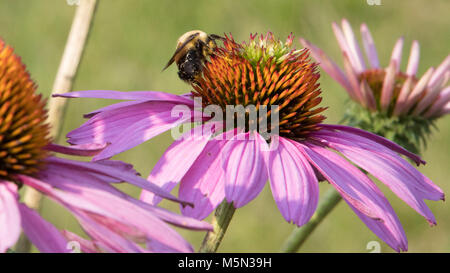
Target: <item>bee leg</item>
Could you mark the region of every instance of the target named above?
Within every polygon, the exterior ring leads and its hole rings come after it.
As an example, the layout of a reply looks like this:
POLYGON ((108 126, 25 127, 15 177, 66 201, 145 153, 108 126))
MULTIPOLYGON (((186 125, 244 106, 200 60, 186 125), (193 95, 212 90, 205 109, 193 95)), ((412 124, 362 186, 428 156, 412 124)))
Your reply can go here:
MULTIPOLYGON (((197 44, 198 48, 202 51, 204 57, 205 56, 212 55, 214 53, 212 48, 208 45, 209 44, 202 41, 200 39, 197 44)), ((215 43, 214 44, 215 46, 215 43)))

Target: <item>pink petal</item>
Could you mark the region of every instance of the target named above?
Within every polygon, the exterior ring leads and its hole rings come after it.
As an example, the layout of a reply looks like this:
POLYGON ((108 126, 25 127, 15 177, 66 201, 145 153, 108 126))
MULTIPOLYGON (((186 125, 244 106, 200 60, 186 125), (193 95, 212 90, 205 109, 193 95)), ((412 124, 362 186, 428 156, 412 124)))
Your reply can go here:
POLYGON ((316 167, 328 181, 329 183, 333 185, 343 198, 347 200, 363 213, 374 219, 383 219, 383 211, 386 206, 384 201, 384 197, 375 186, 370 179, 355 167, 349 163, 344 159, 336 154, 324 148, 318 146, 312 145, 307 146, 299 144, 297 146, 304 154, 310 163, 316 167))
POLYGON ((339 130, 343 131, 366 138, 366 139, 377 143, 393 151, 406 156, 412 160, 418 165, 426 163, 419 156, 412 153, 395 143, 385 138, 372 133, 361 129, 343 125, 322 124, 319 126, 332 130, 339 130))
POLYGON ((84 253, 95 253, 100 252, 99 246, 95 243, 92 241, 83 238, 67 230, 62 230, 61 232, 66 239, 66 240, 70 242, 74 242, 78 243, 80 247, 80 251, 84 253))
POLYGON ((409 95, 412 89, 413 83, 413 76, 409 76, 404 83, 402 87, 398 96, 397 101, 395 104, 394 113, 395 116, 398 116, 406 112, 403 110, 405 109, 409 95))
POLYGON ((375 111, 377 106, 376 107, 376 102, 373 91, 367 82, 366 79, 362 79, 360 82, 360 89, 362 94, 367 108, 368 108, 373 111, 375 111))
MULTIPOLYGON (((85 172, 87 172, 99 175, 110 177, 114 180, 118 179, 129 183, 139 187, 153 192, 164 198, 174 201, 181 201, 169 193, 163 190, 157 186, 151 183, 141 177, 129 172, 124 172, 123 169, 117 168, 113 165, 101 163, 97 164, 94 162, 84 162, 52 157, 47 158, 48 163, 52 164, 56 168, 63 166, 71 168, 78 171, 81 176, 85 172)), ((43 175, 51 170, 41 172, 42 176, 43 175)), ((50 174, 46 179, 51 179, 50 174)))
POLYGON ((19 204, 19 208, 21 216, 22 222, 22 227, 24 232, 33 244, 37 247, 40 252, 47 253, 59 253, 70 252, 67 248, 67 242, 63 235, 50 223, 45 220, 35 211, 29 208, 23 204, 19 204))
POLYGON ((396 65, 395 70, 395 74, 399 72, 400 70, 402 55, 402 50, 403 48, 404 38, 402 37, 398 39, 394 47, 391 57, 391 59, 390 63, 396 62, 395 63, 396 65))
POLYGON ((226 140, 210 140, 189 170, 181 180, 179 191, 179 197, 194 204, 194 207, 185 206, 180 208, 183 214, 198 219, 204 219, 224 200, 225 196, 224 181, 225 183, 225 175, 223 170, 221 161, 223 148, 227 142, 226 140))
POLYGON ((351 65, 350 60, 347 54, 343 52, 344 67, 347 75, 347 79, 349 80, 350 85, 352 88, 356 98, 356 101, 363 105, 363 106, 367 106, 367 103, 365 99, 362 91, 360 88, 360 84, 357 73, 354 69, 355 68, 351 65))
POLYGON ((441 116, 445 115, 449 113, 450 113, 450 102, 446 103, 446 104, 439 113, 438 115, 441 116))
POLYGON ((350 59, 353 59, 355 64, 357 65, 355 68, 356 72, 359 73, 363 72, 365 69, 365 63, 359 46, 353 31, 349 23, 346 19, 342 19, 342 28, 344 32, 345 37, 347 41, 348 48, 350 49, 350 59))
POLYGON ((268 166, 267 165, 270 180, 270 184, 273 196, 281 213, 287 222, 292 222, 299 226, 307 223, 316 210, 319 196, 319 191, 318 182, 313 169, 310 164, 292 141, 279 136, 278 141, 279 144, 277 149, 269 153, 268 166))
POLYGON ((192 119, 191 115, 182 117, 182 118, 172 116, 171 113, 163 113, 165 112, 153 115, 138 121, 130 126, 124 131, 120 133, 112 140, 110 145, 105 148, 102 152, 94 157, 93 160, 99 160, 109 158, 119 153, 132 148, 166 131, 183 123, 188 122, 192 119))
POLYGON ((226 198, 229 203, 233 202, 235 207, 239 208, 245 205, 256 197, 263 188, 268 178, 264 156, 262 150, 267 151, 269 148, 263 149, 267 142, 257 133, 241 133, 227 143, 222 152, 222 164, 225 174, 225 194, 226 198))
MULTIPOLYGON (((318 146, 307 144, 307 146, 300 144, 303 149, 303 152, 310 162, 318 168, 327 179, 338 191, 354 210, 360 213, 356 214, 372 229, 375 227, 380 228, 384 231, 389 234, 389 239, 392 238, 393 246, 402 245, 406 245, 406 237, 402 227, 396 215, 388 201, 381 192, 369 178, 357 168, 341 157, 333 152, 318 146)), ((379 237, 380 235, 376 228, 374 231, 379 237)), ((384 241, 388 236, 380 236, 384 241)))
POLYGON ((343 72, 337 65, 337 64, 330 59, 323 51, 312 44, 308 41, 304 39, 300 38, 300 42, 304 45, 303 46, 309 49, 313 57, 320 65, 323 70, 327 73, 335 80, 344 87, 352 98, 356 99, 353 89, 350 84, 346 76, 343 72))
POLYGON ((137 105, 142 103, 144 101, 139 101, 125 101, 117 103, 110 105, 104 107, 93 111, 83 115, 84 118, 91 118, 97 114, 101 113, 102 112, 106 112, 111 111, 125 107, 127 107, 137 105))
POLYGON ((396 72, 399 68, 399 64, 395 60, 391 60, 389 67, 386 70, 385 79, 384 77, 383 84, 381 94, 380 102, 380 106, 382 111, 387 111, 390 105, 393 94, 395 81, 396 72))
POLYGON ((21 219, 19 210, 18 205, 18 192, 17 186, 13 183, 4 180, 0 180, 0 253, 4 252, 9 248, 13 246, 17 241, 20 235, 21 229, 21 219))
POLYGON ((422 95, 434 71, 434 68, 430 67, 427 71, 420 79, 416 84, 413 89, 410 93, 406 102, 404 106, 403 112, 405 113, 409 111, 417 102, 422 95))
POLYGON ((378 179, 385 184, 398 196, 424 217, 425 217, 430 224, 436 224, 435 217, 422 199, 437 200, 444 200, 444 193, 439 188, 431 186, 432 182, 413 167, 405 160, 393 153, 386 153, 381 145, 371 145, 360 137, 355 137, 343 132, 327 132, 316 134, 321 138, 327 141, 328 146, 340 152, 350 160, 373 175, 378 179))
POLYGON ((83 229, 93 240, 97 242, 99 248, 106 252, 121 253, 137 253, 146 252, 142 247, 130 240, 129 240, 118 234, 102 223, 97 222, 95 217, 90 217, 91 215, 79 210, 73 209, 72 212, 76 217, 83 229))
POLYGON ((121 107, 116 109, 99 113, 95 115, 81 126, 67 134, 68 142, 72 144, 83 144, 98 143, 102 144, 111 142, 116 138, 118 134, 122 133, 135 123, 144 120, 153 115, 157 115, 155 122, 159 120, 163 117, 169 117, 172 110, 177 104, 170 102, 141 102, 135 105, 121 107))
POLYGON ((436 87, 440 86, 445 77, 445 75, 450 69, 450 55, 444 59, 444 60, 437 68, 431 77, 427 87, 431 90, 435 89, 436 87))
POLYGON ((56 94, 52 95, 53 97, 76 98, 102 98, 106 99, 129 100, 152 101, 171 102, 180 103, 182 104, 193 105, 193 100, 186 97, 172 94, 164 92, 154 91, 129 91, 121 92, 123 91, 101 90, 89 90, 87 91, 82 91, 70 92, 62 94, 56 94))
MULTIPOLYGON (((186 133, 178 140, 174 141, 170 147, 165 152, 161 158, 157 163, 151 172, 147 180, 157 185, 169 193, 179 182, 190 168, 205 147, 211 136, 212 132, 203 132, 203 126, 199 126, 186 133)), ((142 191, 140 199, 153 205, 157 205, 162 199, 151 192, 146 191, 142 191)))
MULTIPOLYGON (((138 206, 147 212, 151 213, 158 217, 164 221, 180 227, 198 230, 210 230, 211 226, 205 222, 201 222, 191 218, 185 217, 162 208, 152 206, 142 201, 133 198, 120 191, 108 184, 108 177, 104 176, 100 176, 92 172, 86 171, 82 172, 73 167, 62 165, 57 165, 43 171, 41 177, 54 187, 68 191, 74 191, 78 194, 85 193, 83 194, 93 195, 92 200, 98 199, 97 194, 112 194, 133 204, 138 206), (81 190, 76 189, 81 186, 81 190)), ((108 162, 109 165, 114 166, 111 161, 99 161, 94 164, 105 164, 108 162)), ((118 166, 115 168, 122 168, 122 166, 118 166)))
POLYGON ((441 86, 447 72, 450 71, 450 54, 443 62, 435 71, 431 77, 427 87, 427 92, 423 98, 421 98, 418 104, 414 109, 413 114, 418 115, 428 108, 438 97, 441 90, 440 86, 441 86))
POLYGON ((362 35, 362 39, 364 47, 369 63, 372 68, 379 68, 379 62, 377 53, 373 38, 366 24, 362 24, 360 30, 362 35))
POLYGON ((410 55, 408 63, 407 70, 406 74, 410 76, 415 76, 417 72, 419 63, 420 55, 420 51, 419 42, 415 40, 412 45, 410 53, 410 55))
POLYGON ((403 251, 407 251, 408 247, 407 239, 403 229, 398 219, 394 214, 393 216, 396 222, 396 228, 399 230, 393 230, 386 222, 375 220, 363 214, 350 203, 344 199, 350 207, 355 213, 364 223, 371 231, 397 252, 403 251))
POLYGON ((103 150, 107 145, 105 144, 91 143, 93 144, 86 144, 67 146, 60 145, 52 143, 49 143, 45 148, 50 151, 51 151, 68 155, 83 156, 93 156, 97 154, 103 150))
POLYGON ((442 90, 439 95, 435 102, 434 102, 430 108, 424 115, 427 118, 435 116, 443 109, 446 104, 450 102, 450 86, 442 90))
MULTIPOLYGON (((33 178, 20 175, 20 179, 26 184, 40 191, 69 209, 75 216, 83 218, 80 220, 87 221, 79 213, 85 214, 94 215, 107 219, 110 218, 110 222, 114 222, 116 227, 119 222, 127 225, 144 234, 148 239, 157 240, 178 251, 190 251, 191 247, 178 233, 150 212, 143 209, 137 206, 125 199, 113 194, 94 184, 90 188, 85 185, 78 185, 65 179, 64 176, 57 177, 53 175, 53 180, 45 179, 50 183, 59 185, 63 191, 57 189, 43 182, 33 178)), ((108 222, 102 221, 103 225, 107 225, 108 222)), ((100 219, 94 219, 97 223, 100 219)))
POLYGON ((337 23, 333 22, 332 24, 332 28, 335 36, 338 42, 338 44, 341 49, 342 53, 345 53, 349 57, 351 65, 356 69, 357 65, 358 64, 355 64, 353 59, 348 55, 350 55, 350 51, 349 46, 344 35, 344 34, 341 29, 337 23))

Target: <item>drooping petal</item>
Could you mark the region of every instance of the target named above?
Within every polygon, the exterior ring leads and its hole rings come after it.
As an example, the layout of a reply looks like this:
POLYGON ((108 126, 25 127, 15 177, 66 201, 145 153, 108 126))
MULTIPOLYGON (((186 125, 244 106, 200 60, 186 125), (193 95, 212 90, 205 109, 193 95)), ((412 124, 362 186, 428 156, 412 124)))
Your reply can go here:
POLYGON ((118 234, 103 224, 96 221, 96 217, 90 217, 90 215, 80 210, 72 209, 72 212, 76 217, 83 229, 92 239, 96 241, 99 246, 103 251, 116 253, 137 253, 146 252, 145 250, 133 241, 123 237, 118 234))
POLYGON ((270 152, 267 166, 269 175, 271 189, 274 198, 280 211, 287 222, 292 222, 299 226, 307 223, 316 210, 319 194, 318 182, 313 169, 294 143, 287 139, 279 136, 277 149, 270 152))
MULTIPOLYGON (((109 177, 116 180, 122 180, 146 190, 153 192, 158 195, 172 201, 181 201, 169 193, 163 190, 159 187, 151 183, 141 177, 134 174, 130 172, 124 172, 123 169, 117 168, 113 165, 109 164, 105 164, 103 160, 101 163, 94 162, 84 162, 52 157, 46 159, 50 165, 51 164, 57 168, 59 166, 63 166, 71 168, 74 170, 78 170, 79 173, 87 172, 109 177)), ((40 175, 45 175, 47 171, 43 171, 40 175)), ((47 175, 47 179, 51 179, 51 175, 47 175)))
POLYGON ((263 146, 267 144, 263 138, 257 133, 242 133, 237 135, 234 139, 229 140, 222 151, 222 164, 225 174, 225 195, 228 202, 232 202, 236 208, 240 208, 255 198, 263 188, 268 178, 266 164, 263 151, 268 151, 263 146))
POLYGON ((340 193, 344 199, 348 200, 352 204, 359 210, 368 216, 374 219, 382 219, 383 215, 383 196, 379 194, 372 182, 359 170, 338 155, 321 147, 313 145, 307 145, 299 144, 297 146, 311 164, 315 166, 322 174, 336 189, 340 193))
POLYGON ((0 180, 0 253, 4 252, 15 244, 18 239, 20 235, 21 229, 21 219, 19 210, 18 205, 18 201, 17 186, 13 183, 6 181, 0 180))
MULTIPOLYGON (((64 191, 51 186, 39 180, 25 176, 19 176, 23 183, 40 191, 67 208, 76 216, 78 217, 80 213, 87 214, 93 214, 119 222, 130 226, 143 233, 148 239, 157 240, 178 251, 191 251, 191 246, 174 230, 165 223, 150 212, 143 209, 137 206, 125 199, 112 194, 104 190, 93 187, 89 189, 84 185, 82 186, 71 183, 70 188, 68 184, 61 183, 64 187, 64 191)), ((55 184, 58 179, 54 179, 51 183, 55 184)), ((64 180, 60 176, 59 181, 64 180)))
MULTIPOLYGON (((78 194, 82 194, 86 196, 91 196, 92 200, 101 199, 98 195, 100 194, 113 195, 119 198, 127 201, 153 214, 162 220, 169 223, 180 227, 198 230, 210 230, 212 226, 207 223, 183 216, 161 208, 150 205, 142 201, 135 199, 113 187, 109 184, 113 178, 90 171, 81 171, 68 164, 61 164, 57 165, 47 165, 51 167, 41 172, 41 178, 54 187, 67 191, 73 191, 78 194)), ((107 160, 109 161, 98 161, 91 164, 107 165, 115 168, 122 172, 127 172, 131 170, 124 169, 123 163, 118 165, 118 162, 107 160)), ((122 200, 113 202, 124 202, 122 200)))
MULTIPOLYGON (((378 222, 375 227, 380 228, 384 231, 388 232, 394 243, 393 245, 405 245, 406 237, 399 220, 388 201, 381 192, 369 178, 357 168, 335 153, 319 146, 308 144, 307 145, 299 144, 308 160, 319 169, 327 179, 350 205, 356 210, 358 215, 371 228, 373 228, 373 224, 378 222)), ((384 241, 385 236, 382 237, 384 241)))
POLYGON ((379 63, 378 56, 374 42, 374 41, 370 32, 366 24, 361 24, 361 29, 362 39, 364 47, 369 63, 372 68, 378 68, 380 67, 379 63))
POLYGON ((42 218, 37 212, 29 208, 23 204, 19 204, 19 208, 22 221, 22 227, 24 232, 33 244, 37 247, 40 252, 47 253, 60 253, 69 252, 69 249, 67 247, 67 241, 57 228, 47 221, 42 218))
POLYGON ((399 145, 385 138, 372 133, 361 129, 343 125, 321 124, 320 126, 323 128, 327 128, 333 130, 339 130, 364 137, 368 140, 375 142, 393 151, 406 156, 412 160, 418 165, 426 163, 419 156, 412 153, 408 151, 399 145))
POLYGON ((223 148, 227 141, 214 139, 209 141, 203 150, 181 181, 179 191, 179 197, 194 204, 194 207, 187 206, 181 207, 181 211, 184 215, 200 219, 206 218, 225 198, 225 191, 224 187, 225 181, 225 175, 222 166, 221 160, 223 148))
POLYGON ((95 242, 85 239, 67 230, 62 230, 61 232, 68 242, 70 245, 71 241, 74 245, 71 246, 73 247, 77 247, 74 243, 79 244, 80 249, 79 250, 84 253, 96 253, 100 251, 99 246, 97 246, 95 242))
POLYGON ((444 196, 443 192, 435 187, 429 186, 432 182, 413 167, 405 160, 393 153, 386 153, 383 148, 379 144, 372 146, 359 137, 357 137, 341 132, 318 133, 317 136, 327 141, 328 146, 340 152, 350 160, 373 175, 385 184, 404 201, 419 213, 426 218, 430 224, 437 224, 431 211, 426 205, 423 199, 436 200, 443 200, 444 196))
POLYGON ((53 97, 76 98, 101 98, 106 99, 129 100, 152 101, 171 102, 180 103, 182 104, 193 105, 193 100, 186 97, 168 93, 164 92, 154 91, 129 91, 121 92, 123 91, 103 90, 89 90, 87 91, 82 91, 70 92, 62 94, 56 94, 52 95, 53 97))
POLYGON ((346 200, 345 200, 350 207, 355 213, 371 231, 397 252, 406 251, 408 250, 408 244, 407 240, 406 235, 397 217, 394 215, 396 222, 398 230, 393 230, 386 222, 375 220, 369 217, 362 213, 346 200))
MULTIPOLYGON (((180 139, 173 142, 165 152, 152 170, 147 180, 157 185, 169 192, 176 186, 190 168, 205 147, 211 136, 212 131, 208 132, 203 130, 203 126, 201 126, 193 129, 183 135, 180 139)), ((154 205, 157 205, 162 199, 151 192, 146 191, 142 191, 140 198, 141 200, 154 205)))

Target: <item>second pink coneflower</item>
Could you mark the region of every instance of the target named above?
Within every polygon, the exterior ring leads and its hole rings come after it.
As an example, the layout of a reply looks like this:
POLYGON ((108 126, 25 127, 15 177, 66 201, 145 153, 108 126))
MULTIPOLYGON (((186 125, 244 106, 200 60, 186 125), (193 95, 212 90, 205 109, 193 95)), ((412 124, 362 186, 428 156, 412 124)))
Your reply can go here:
POLYGON ((348 21, 343 18, 341 27, 333 22, 332 27, 343 56, 344 69, 341 68, 319 48, 305 39, 301 39, 302 44, 311 50, 311 54, 324 70, 346 90, 350 97, 357 104, 352 104, 346 109, 345 120, 352 125, 388 137, 412 151, 418 154, 420 142, 426 143, 426 137, 431 131, 434 121, 450 112, 450 88, 448 84, 450 79, 450 56, 447 56, 441 64, 435 68, 431 66, 421 77, 417 75, 420 57, 419 41, 413 41, 405 71, 401 71, 401 66, 404 38, 399 38, 395 44, 388 65, 383 68, 380 62, 374 40, 366 24, 362 24, 360 28, 363 46, 366 58, 364 58, 360 45, 348 21))

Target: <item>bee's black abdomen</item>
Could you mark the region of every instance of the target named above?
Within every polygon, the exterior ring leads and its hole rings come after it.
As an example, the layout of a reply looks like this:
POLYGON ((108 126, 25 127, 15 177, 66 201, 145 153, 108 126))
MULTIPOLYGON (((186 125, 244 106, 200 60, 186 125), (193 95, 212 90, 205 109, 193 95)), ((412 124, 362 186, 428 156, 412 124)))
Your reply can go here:
POLYGON ((194 49, 188 51, 185 57, 181 59, 178 65, 179 70, 178 72, 179 78, 185 81, 191 82, 194 81, 197 76, 201 73, 202 69, 202 65, 203 57, 199 50, 194 50, 194 49))

